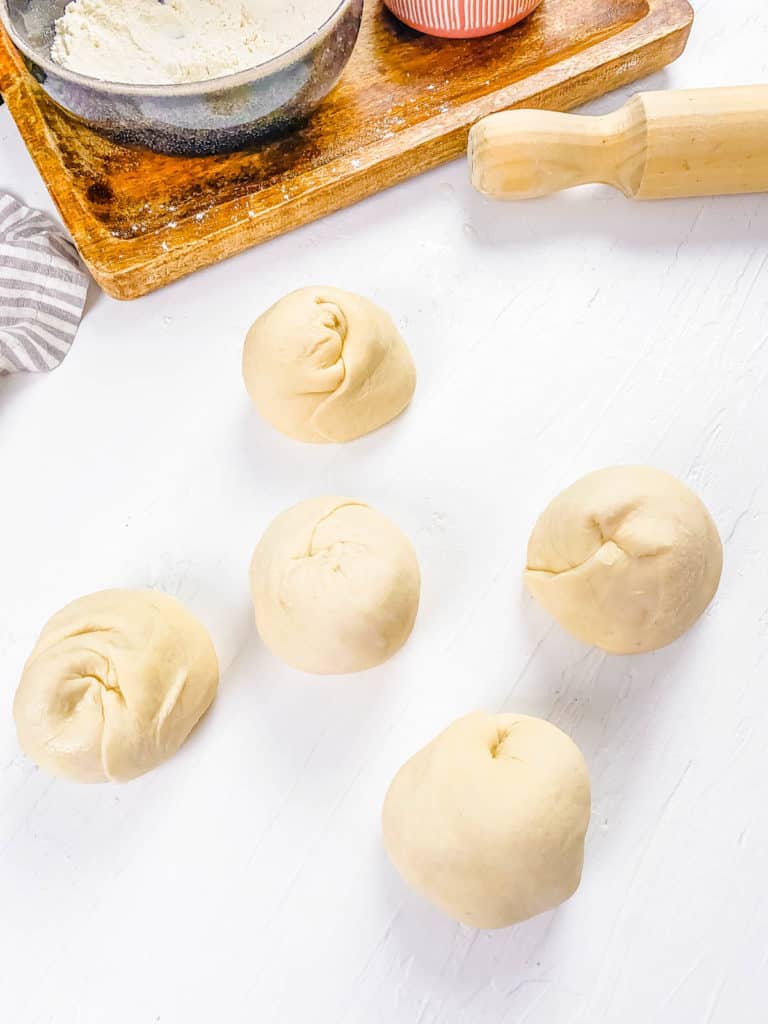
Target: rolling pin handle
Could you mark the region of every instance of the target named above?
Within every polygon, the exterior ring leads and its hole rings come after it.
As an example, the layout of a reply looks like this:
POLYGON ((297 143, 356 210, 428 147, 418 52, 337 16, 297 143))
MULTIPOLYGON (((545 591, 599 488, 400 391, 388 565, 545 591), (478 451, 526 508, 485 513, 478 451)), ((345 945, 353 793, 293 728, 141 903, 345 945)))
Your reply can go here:
POLYGON ((613 185, 632 198, 649 199, 768 191, 768 85, 640 93, 613 114, 594 117, 521 109, 494 114, 475 124, 470 134, 469 154, 473 184, 480 192, 504 198, 530 198, 593 181, 613 185))

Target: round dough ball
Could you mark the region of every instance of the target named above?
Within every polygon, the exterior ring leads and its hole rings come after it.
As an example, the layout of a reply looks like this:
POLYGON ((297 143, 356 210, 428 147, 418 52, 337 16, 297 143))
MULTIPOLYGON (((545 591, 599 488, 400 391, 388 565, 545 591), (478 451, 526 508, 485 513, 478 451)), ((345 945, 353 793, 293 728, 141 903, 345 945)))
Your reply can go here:
POLYGON ((419 602, 420 574, 415 552, 409 540, 394 524, 364 503, 341 497, 322 497, 305 501, 280 514, 266 531, 255 549, 250 570, 250 584, 259 635, 272 652, 293 667, 316 674, 339 674, 360 671, 380 664, 397 652, 412 632, 419 602))
POLYGON ((389 315, 368 299, 335 288, 307 287, 285 296, 255 321, 246 338, 243 355, 243 374, 248 393, 260 413, 276 429, 291 438, 309 443, 345 442, 375 430, 399 415, 412 399, 416 377, 412 356, 389 315))
POLYGON ((47 622, 25 666, 13 706, 19 742, 25 753, 47 772, 78 782, 128 781, 157 766, 177 751, 213 700, 218 686, 218 666, 215 650, 206 630, 179 601, 159 591, 118 589, 97 592, 70 603, 47 622))
POLYGON ((386 795, 382 817, 384 844, 391 861, 405 880, 454 920, 479 928, 504 928, 559 905, 575 893, 581 878, 584 842, 591 806, 589 775, 581 752, 568 736, 545 720, 519 715, 475 712, 455 721, 413 757, 397 773, 386 795))
POLYGON ((655 650, 677 639, 699 618, 716 593, 722 566, 722 548, 717 529, 701 500, 675 477, 652 467, 620 466, 594 471, 573 484, 552 501, 537 522, 529 539, 525 583, 532 594, 566 630, 581 640, 615 654, 630 654, 655 650))

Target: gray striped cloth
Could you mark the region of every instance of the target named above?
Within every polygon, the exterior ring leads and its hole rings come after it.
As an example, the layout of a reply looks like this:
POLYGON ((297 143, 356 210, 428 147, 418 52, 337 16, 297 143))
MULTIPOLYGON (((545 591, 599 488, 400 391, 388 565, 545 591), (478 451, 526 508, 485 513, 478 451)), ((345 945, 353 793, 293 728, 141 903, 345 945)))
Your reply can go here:
POLYGON ((0 376, 21 372, 38 372, 57 367, 69 350, 81 319, 88 287, 88 277, 72 244, 62 229, 43 213, 27 208, 9 195, 0 192, 0 376))

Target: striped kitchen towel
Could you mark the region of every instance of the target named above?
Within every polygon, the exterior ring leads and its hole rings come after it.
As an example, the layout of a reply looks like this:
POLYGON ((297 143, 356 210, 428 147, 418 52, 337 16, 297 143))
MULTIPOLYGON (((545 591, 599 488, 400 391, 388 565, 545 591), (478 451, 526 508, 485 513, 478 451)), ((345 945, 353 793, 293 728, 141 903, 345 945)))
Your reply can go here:
POLYGON ((71 242, 62 229, 43 213, 27 208, 9 195, 0 192, 0 376, 24 371, 35 372, 53 369, 63 360, 69 350, 81 319, 88 287, 88 277, 71 242))

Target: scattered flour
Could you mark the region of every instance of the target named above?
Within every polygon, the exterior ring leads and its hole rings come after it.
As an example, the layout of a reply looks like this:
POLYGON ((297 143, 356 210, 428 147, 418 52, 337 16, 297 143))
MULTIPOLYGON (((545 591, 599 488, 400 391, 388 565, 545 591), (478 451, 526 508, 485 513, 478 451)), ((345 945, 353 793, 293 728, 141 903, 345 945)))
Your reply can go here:
POLYGON ((52 59, 68 69, 108 81, 138 84, 174 84, 206 80, 245 70, 290 49, 313 33, 337 7, 340 0, 71 0, 55 27, 55 37, 51 52, 52 59))

